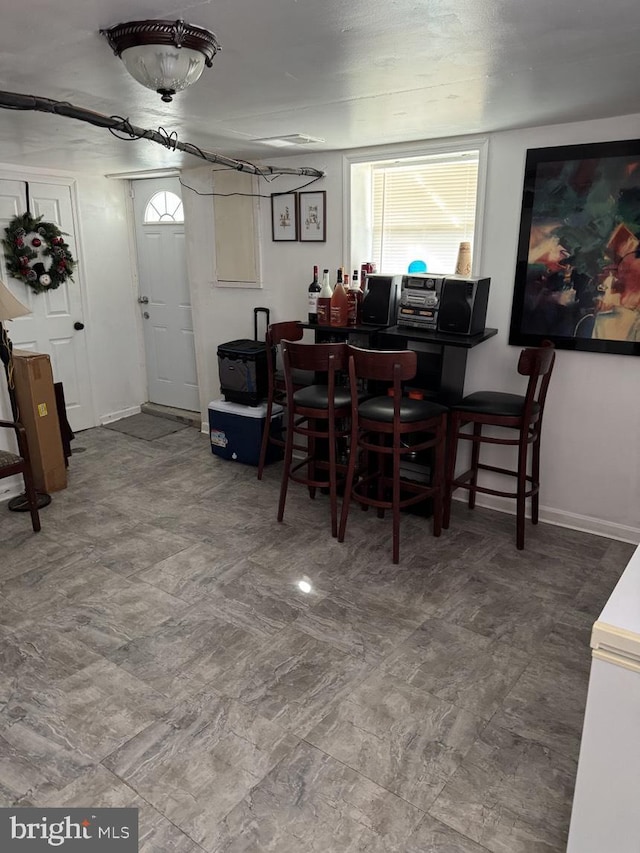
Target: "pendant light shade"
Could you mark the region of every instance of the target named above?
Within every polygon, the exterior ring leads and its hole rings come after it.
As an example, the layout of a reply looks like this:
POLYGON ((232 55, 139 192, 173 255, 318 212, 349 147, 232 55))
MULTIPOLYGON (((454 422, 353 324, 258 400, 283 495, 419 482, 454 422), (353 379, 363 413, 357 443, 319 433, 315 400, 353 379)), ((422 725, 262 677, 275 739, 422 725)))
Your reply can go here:
POLYGON ((107 39, 115 54, 121 58, 131 76, 144 86, 158 92, 164 102, 170 102, 173 95, 197 81, 206 66, 211 67, 215 55, 221 49, 215 34, 205 29, 181 21, 144 20, 118 24, 108 29, 100 31, 107 39))

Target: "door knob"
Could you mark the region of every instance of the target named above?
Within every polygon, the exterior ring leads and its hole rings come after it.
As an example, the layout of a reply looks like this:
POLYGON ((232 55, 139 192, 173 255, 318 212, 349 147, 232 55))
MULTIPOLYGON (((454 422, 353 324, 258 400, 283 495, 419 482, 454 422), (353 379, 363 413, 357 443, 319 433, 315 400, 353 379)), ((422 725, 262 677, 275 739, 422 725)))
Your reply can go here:
POLYGON ((80 322, 81 321, 76 321, 74 324, 74 329, 80 331, 78 330, 83 330, 85 327, 84 323, 80 322))
POLYGON ((139 296, 137 301, 141 304, 148 304, 150 299, 146 296, 139 296))

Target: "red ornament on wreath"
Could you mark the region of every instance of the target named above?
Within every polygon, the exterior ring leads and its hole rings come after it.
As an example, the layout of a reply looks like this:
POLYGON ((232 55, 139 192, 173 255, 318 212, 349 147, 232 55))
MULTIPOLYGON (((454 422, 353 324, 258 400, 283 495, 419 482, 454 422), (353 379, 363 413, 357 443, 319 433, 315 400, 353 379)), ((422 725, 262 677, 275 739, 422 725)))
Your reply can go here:
POLYGON ((68 279, 72 279, 75 262, 60 230, 54 223, 41 222, 42 216, 35 218, 28 213, 14 218, 5 229, 5 237, 2 241, 8 273, 13 277, 24 282, 36 293, 57 288, 68 279))

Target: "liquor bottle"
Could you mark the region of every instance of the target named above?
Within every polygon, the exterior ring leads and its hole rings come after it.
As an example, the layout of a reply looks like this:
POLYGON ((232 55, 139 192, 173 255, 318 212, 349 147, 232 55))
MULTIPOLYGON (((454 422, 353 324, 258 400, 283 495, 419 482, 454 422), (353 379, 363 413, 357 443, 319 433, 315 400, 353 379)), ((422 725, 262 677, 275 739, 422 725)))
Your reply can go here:
POLYGON ((354 270, 351 284, 347 290, 348 306, 348 326, 355 326, 361 324, 361 318, 363 293, 360 289, 358 279, 358 270, 354 270))
POLYGON ((367 261, 361 264, 360 273, 360 285, 363 292, 365 291, 367 282, 367 276, 370 271, 370 265, 367 261))
POLYGON ((313 279, 308 288, 308 320, 309 324, 318 324, 318 297, 321 291, 320 285, 318 281, 318 266, 314 264, 313 271, 313 279))
POLYGON ((329 269, 323 269, 323 280, 321 289, 318 295, 317 306, 317 319, 318 325, 330 325, 330 313, 331 300, 333 292, 329 279, 329 269))
POLYGON ((331 298, 330 307, 330 325, 336 327, 343 327, 347 326, 348 314, 348 303, 347 294, 343 284, 343 272, 341 267, 337 272, 337 278, 335 287, 331 298))
POLYGON ((358 297, 357 320, 357 325, 362 324, 362 305, 364 297, 364 290, 366 282, 366 278, 362 278, 358 281, 358 269, 354 269, 352 279, 354 286, 358 287, 360 294, 358 297))

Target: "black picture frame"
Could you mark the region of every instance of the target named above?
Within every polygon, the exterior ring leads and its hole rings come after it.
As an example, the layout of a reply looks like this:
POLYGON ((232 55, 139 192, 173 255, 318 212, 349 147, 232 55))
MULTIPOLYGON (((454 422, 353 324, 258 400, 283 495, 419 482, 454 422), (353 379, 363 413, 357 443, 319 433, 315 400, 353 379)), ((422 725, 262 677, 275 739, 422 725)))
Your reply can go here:
POLYGON ((298 206, 299 238, 300 242, 326 242, 326 191, 298 192, 298 206))
POLYGON ((584 144, 527 150, 509 341, 513 345, 538 345, 544 340, 552 340, 556 348, 640 356, 640 139, 615 142, 584 144))
POLYGON ((297 195, 294 191, 290 193, 275 193, 271 195, 272 240, 276 242, 294 242, 298 240, 298 212, 297 195))

